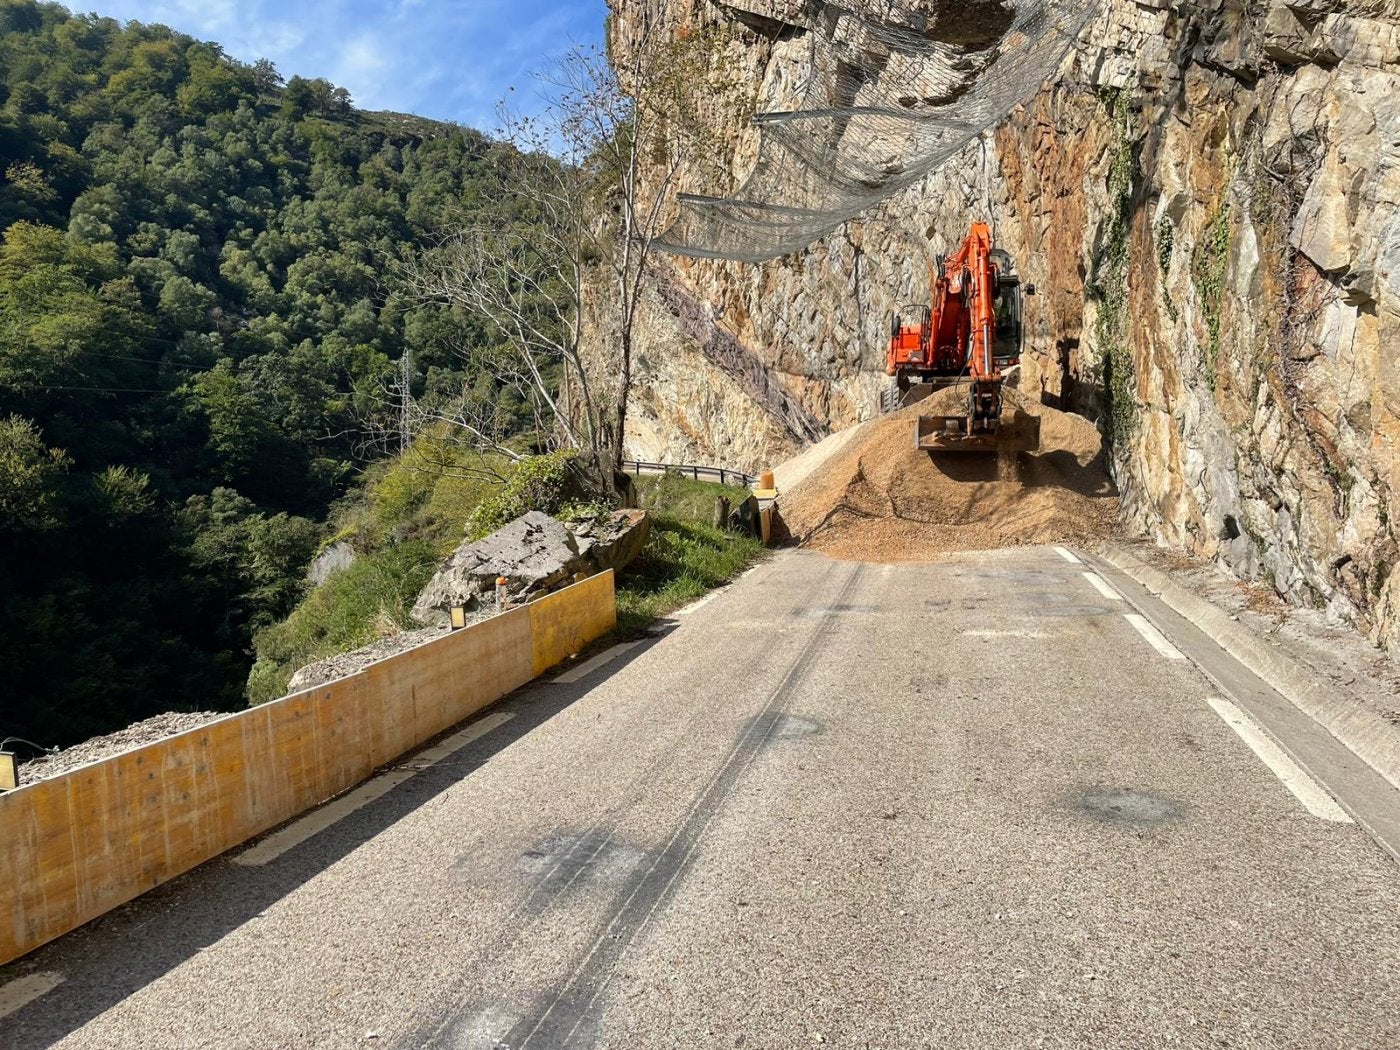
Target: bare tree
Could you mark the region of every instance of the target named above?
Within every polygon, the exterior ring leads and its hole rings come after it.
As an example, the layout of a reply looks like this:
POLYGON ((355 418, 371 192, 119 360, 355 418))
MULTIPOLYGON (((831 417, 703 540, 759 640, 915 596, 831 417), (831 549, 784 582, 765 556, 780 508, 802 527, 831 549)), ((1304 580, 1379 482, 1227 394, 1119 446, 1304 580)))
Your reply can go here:
MULTIPOLYGON (((489 346, 458 348, 470 374, 489 374, 498 384, 515 389, 535 410, 536 419, 547 417, 560 443, 577 448, 597 448, 600 419, 581 357, 583 300, 587 245, 578 235, 580 228, 570 213, 576 205, 566 198, 568 173, 554 173, 546 185, 543 176, 532 181, 532 216, 526 221, 507 219, 494 224, 476 223, 446 232, 433 246, 406 256, 400 264, 412 292, 419 300, 453 304, 488 320, 498 340, 489 346), (574 388, 579 392, 577 408, 562 402, 574 388)), ((489 440, 485 431, 464 422, 470 434, 482 442, 489 440)))
POLYGON ((662 97, 677 72, 665 60, 668 49, 657 45, 651 4, 645 4, 640 37, 631 44, 617 68, 599 48, 575 48, 555 70, 551 82, 557 90, 553 109, 559 138, 566 144, 576 164, 602 185, 601 212, 593 224, 603 239, 598 252, 600 264, 607 272, 612 293, 611 310, 598 313, 616 339, 615 384, 612 390, 612 418, 605 441, 620 458, 625 437, 638 310, 650 275, 647 262, 669 216, 668 207, 685 152, 682 138, 674 133, 673 113, 662 97))
POLYGON ((690 131, 705 122, 686 118, 698 89, 695 64, 656 31, 655 0, 644 0, 640 28, 615 66, 602 48, 576 47, 540 78, 546 100, 540 115, 526 116, 502 107, 502 136, 511 148, 501 150, 503 200, 493 203, 490 222, 479 218, 443 233, 436 243, 401 260, 410 287, 420 300, 454 304, 487 319, 501 337, 494 356, 480 363, 503 380, 525 388, 561 444, 587 450, 598 460, 606 481, 621 454, 626 431, 638 313, 651 273, 647 262, 672 210, 673 191, 685 157, 696 152, 690 131), (585 342, 604 351, 587 355, 585 342))

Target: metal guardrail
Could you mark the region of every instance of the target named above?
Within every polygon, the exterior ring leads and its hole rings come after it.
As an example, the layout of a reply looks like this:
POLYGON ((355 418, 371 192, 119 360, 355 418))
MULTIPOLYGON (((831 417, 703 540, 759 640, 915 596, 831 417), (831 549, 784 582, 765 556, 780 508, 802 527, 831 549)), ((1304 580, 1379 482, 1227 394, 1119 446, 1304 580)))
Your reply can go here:
POLYGON ((673 473, 696 480, 714 480, 721 484, 751 487, 758 481, 756 477, 743 472, 727 468, 687 465, 665 464, 623 460, 620 464, 621 471, 637 476, 644 474, 662 474, 673 473))

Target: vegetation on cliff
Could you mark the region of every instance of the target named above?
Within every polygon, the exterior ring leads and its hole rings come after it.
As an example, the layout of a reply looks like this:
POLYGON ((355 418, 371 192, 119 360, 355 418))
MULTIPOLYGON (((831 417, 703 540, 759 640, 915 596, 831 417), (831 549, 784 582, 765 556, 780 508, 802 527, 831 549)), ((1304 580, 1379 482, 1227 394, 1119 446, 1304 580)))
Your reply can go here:
MULTIPOLYGON (((248 681, 248 699, 257 704, 283 696, 292 675, 303 666, 418 626, 409 616, 413 603, 442 561, 466 538, 476 538, 532 509, 563 517, 587 516, 594 508, 577 503, 568 478, 573 452, 561 452, 498 463, 504 482, 466 475, 466 470, 425 470, 412 451, 374 465, 362 492, 335 508, 330 527, 337 541, 355 551, 353 561, 315 587, 285 620, 261 629, 255 637, 256 660, 248 681)), ((724 496, 736 505, 748 496, 747 491, 668 475, 635 478, 639 504, 653 514, 652 538, 641 556, 619 576, 618 585, 619 633, 634 636, 654 620, 734 578, 763 552, 759 541, 712 525, 716 496, 724 496)), ((463 458, 461 467, 475 466, 476 460, 463 458)))

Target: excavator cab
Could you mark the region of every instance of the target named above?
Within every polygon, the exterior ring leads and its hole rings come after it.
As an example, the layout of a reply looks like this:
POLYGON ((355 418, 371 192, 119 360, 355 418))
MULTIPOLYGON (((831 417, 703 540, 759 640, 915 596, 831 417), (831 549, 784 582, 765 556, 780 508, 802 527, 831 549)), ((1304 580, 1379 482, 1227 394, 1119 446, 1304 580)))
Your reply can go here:
POLYGON ((1018 363, 1022 351, 1024 306, 1023 294, 1034 294, 1034 286, 1023 287, 1020 279, 1015 273, 1009 254, 1000 249, 994 249, 990 255, 997 266, 997 278, 992 307, 995 320, 995 334, 993 344, 993 355, 998 371, 1005 371, 1018 363))

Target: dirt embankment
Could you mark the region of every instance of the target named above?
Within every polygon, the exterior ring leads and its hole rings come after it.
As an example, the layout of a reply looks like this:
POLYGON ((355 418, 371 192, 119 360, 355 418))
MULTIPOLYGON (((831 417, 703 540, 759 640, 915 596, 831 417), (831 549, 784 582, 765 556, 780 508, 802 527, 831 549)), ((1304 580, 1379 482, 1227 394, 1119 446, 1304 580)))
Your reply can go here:
POLYGON ((1081 417, 1045 406, 1008 390, 1006 412, 1040 417, 1040 452, 1002 455, 931 453, 913 448, 914 419, 917 415, 965 412, 965 391, 950 389, 913 407, 866 423, 836 454, 780 498, 780 514, 790 534, 801 545, 841 558, 879 562, 922 561, 950 552, 1044 543, 1080 543, 1112 534, 1118 525, 1118 497, 1106 468, 1100 437, 1094 425, 1081 417))

